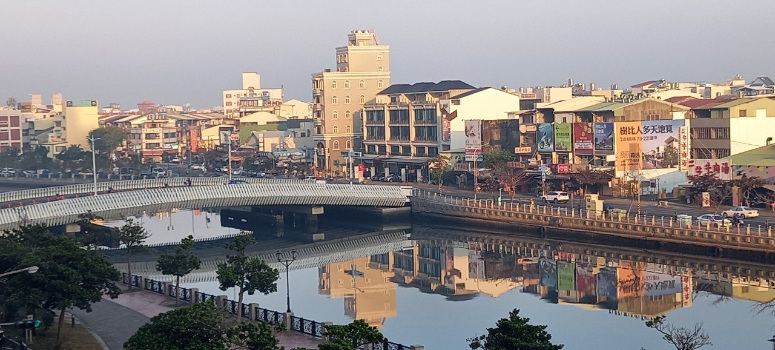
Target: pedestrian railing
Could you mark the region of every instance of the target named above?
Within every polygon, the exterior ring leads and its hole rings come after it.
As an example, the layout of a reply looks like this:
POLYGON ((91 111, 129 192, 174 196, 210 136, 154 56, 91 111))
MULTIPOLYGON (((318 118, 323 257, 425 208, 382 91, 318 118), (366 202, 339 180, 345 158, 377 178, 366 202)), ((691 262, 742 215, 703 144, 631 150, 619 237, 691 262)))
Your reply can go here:
MULTIPOLYGON (((96 187, 98 193, 104 193, 116 191, 126 191, 156 188, 179 187, 188 187, 188 180, 192 181, 190 186, 215 186, 228 184, 229 180, 227 177, 177 177, 175 178, 165 178, 98 182, 96 187)), ((38 200, 45 201, 61 200, 65 196, 94 194, 94 183, 83 183, 83 184, 49 187, 7 192, 0 193, 0 204, 17 206, 20 201, 38 200)), ((233 179, 250 183, 309 183, 314 181, 295 179, 275 179, 234 177, 233 179)))
MULTIPOLYGON (((240 311, 238 301, 200 292, 195 288, 188 288, 180 287, 180 299, 190 303, 198 303, 213 302, 226 312, 236 316, 239 310, 244 318, 259 322, 265 322, 275 326, 288 325, 289 330, 318 338, 324 338, 325 323, 294 316, 291 314, 258 307, 256 304, 244 303, 240 311)), ((145 290, 175 298, 178 294, 174 284, 133 275, 133 281, 137 276, 138 285, 140 280, 144 280, 143 286, 145 290)), ((387 341, 374 345, 373 350, 412 350, 416 348, 387 341)), ((127 273, 122 273, 122 280, 125 285, 128 281, 127 273)))
POLYGON ((535 224, 545 231, 545 227, 560 227, 568 229, 582 229, 586 231, 609 232, 629 237, 650 237, 714 245, 723 244, 759 250, 775 250, 775 240, 772 226, 714 225, 709 222, 705 225, 700 225, 695 222, 683 222, 673 217, 627 213, 607 216, 605 212, 594 212, 573 208, 540 205, 533 202, 501 202, 444 195, 438 193, 421 190, 414 190, 412 206, 414 212, 422 212, 506 221, 520 221, 535 224))

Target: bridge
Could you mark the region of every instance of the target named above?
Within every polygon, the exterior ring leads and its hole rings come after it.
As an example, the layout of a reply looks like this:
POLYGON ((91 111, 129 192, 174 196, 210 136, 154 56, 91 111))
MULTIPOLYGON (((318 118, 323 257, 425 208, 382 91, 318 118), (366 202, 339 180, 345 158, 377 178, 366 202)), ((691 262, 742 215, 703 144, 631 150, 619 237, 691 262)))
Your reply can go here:
MULTIPOLYGON (((360 237, 353 239, 343 239, 327 242, 303 245, 296 248, 299 258, 290 266, 290 270, 314 268, 338 262, 347 261, 361 257, 381 254, 408 249, 413 246, 408 233, 404 231, 394 231, 360 237)), ((226 262, 225 256, 211 259, 203 259, 201 268, 181 278, 181 283, 191 283, 211 281, 217 280, 217 264, 226 262)), ((168 275, 163 275, 156 269, 157 261, 154 259, 150 261, 132 262, 132 269, 133 274, 160 281, 173 281, 175 277, 168 275)), ((284 266, 279 263, 274 252, 257 252, 248 256, 257 257, 267 262, 271 267, 282 270, 284 266)), ((122 273, 126 273, 126 263, 116 263, 115 267, 122 273)), ((283 249, 287 255, 287 249, 283 249)))
MULTIPOLYGON (((255 181, 251 183, 224 184, 224 180, 220 179, 212 184, 205 184, 206 179, 201 179, 197 185, 172 187, 162 181, 169 179, 156 179, 149 188, 149 180, 119 181, 100 185, 113 193, 62 199, 0 209, 0 230, 6 230, 29 224, 43 224, 49 226, 63 225, 76 222, 79 215, 90 211, 95 214, 107 218, 116 218, 136 214, 141 207, 147 210, 163 210, 171 208, 189 208, 243 206, 345 206, 398 207, 405 206, 411 195, 411 189, 398 186, 331 184, 295 180, 255 181), (112 192, 123 188, 124 192, 112 192)), ((3 193, 5 199, 19 200, 77 193, 85 189, 79 185, 3 193)), ((178 183, 185 179, 179 178, 178 183)))

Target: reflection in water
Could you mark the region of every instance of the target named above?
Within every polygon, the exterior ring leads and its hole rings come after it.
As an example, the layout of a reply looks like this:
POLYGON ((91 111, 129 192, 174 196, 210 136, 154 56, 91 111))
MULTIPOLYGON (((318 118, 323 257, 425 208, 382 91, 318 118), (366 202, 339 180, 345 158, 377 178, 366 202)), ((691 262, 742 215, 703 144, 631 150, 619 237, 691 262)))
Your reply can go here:
MULTIPOLYGON (((589 245, 582 243, 547 241, 534 238, 436 229, 414 226, 412 232, 412 241, 396 251, 382 251, 356 258, 332 251, 329 256, 341 256, 313 269, 292 270, 290 275, 291 295, 296 316, 341 324, 360 318, 381 329, 391 341, 425 345, 426 349, 466 349, 465 338, 482 333, 515 307, 535 322, 549 325, 548 330, 557 342, 566 344, 565 349, 617 349, 664 348, 660 335, 645 327, 643 320, 667 313, 670 321, 685 327, 702 321, 717 348, 763 348, 772 331, 772 320, 770 314, 756 314, 751 306, 770 303, 775 299, 775 289, 769 277, 773 276, 770 265, 705 257, 693 257, 674 253, 589 245)), ((175 232, 187 226, 201 233, 207 228, 205 214, 193 215, 189 210, 171 214, 175 232), (200 221, 191 226, 191 216, 200 221)), ((280 280, 277 294, 246 296, 246 300, 274 310, 283 310, 285 306, 285 282, 280 280)), ((152 225, 155 237, 167 233, 168 216, 145 219, 144 226, 152 225)), ((202 282, 188 285, 208 294, 233 294, 218 290, 217 282, 202 282)), ((208 225, 217 226, 220 220, 215 215, 208 225)), ((227 233, 222 226, 216 235, 227 233)))

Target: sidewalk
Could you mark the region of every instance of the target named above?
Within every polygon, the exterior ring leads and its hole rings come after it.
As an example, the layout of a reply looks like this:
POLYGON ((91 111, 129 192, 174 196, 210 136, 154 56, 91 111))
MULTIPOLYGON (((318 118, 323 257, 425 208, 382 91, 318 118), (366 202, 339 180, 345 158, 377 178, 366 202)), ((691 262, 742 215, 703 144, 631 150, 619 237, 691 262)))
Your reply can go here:
MULTIPOLYGON (((149 322, 151 318, 157 315, 174 309, 175 302, 173 298, 145 290, 126 290, 116 299, 111 299, 105 295, 101 302, 92 304, 92 312, 88 313, 79 309, 72 310, 72 314, 76 316, 81 323, 104 342, 108 349, 123 349, 123 344, 143 325, 149 322)), ((321 343, 321 339, 291 331, 275 333, 280 345, 288 349, 303 347, 314 349, 321 343)))

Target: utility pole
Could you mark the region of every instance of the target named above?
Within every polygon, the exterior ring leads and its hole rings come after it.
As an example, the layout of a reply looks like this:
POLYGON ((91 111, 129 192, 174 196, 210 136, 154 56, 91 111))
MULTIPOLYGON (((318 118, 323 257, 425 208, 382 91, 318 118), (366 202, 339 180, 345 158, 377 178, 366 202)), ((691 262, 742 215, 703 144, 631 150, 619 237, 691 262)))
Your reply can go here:
POLYGON ((96 166, 95 145, 95 140, 99 140, 101 138, 94 138, 93 135, 89 135, 89 139, 91 143, 92 158, 93 172, 93 190, 95 197, 97 194, 97 177, 96 166))
POLYGON ((348 152, 349 171, 350 183, 351 185, 354 178, 353 158, 353 150, 351 147, 348 152))
POLYGON ((228 142, 228 163, 227 167, 228 171, 228 178, 231 183, 232 180, 232 168, 231 141, 232 143, 231 137, 232 133, 229 133, 228 142))

